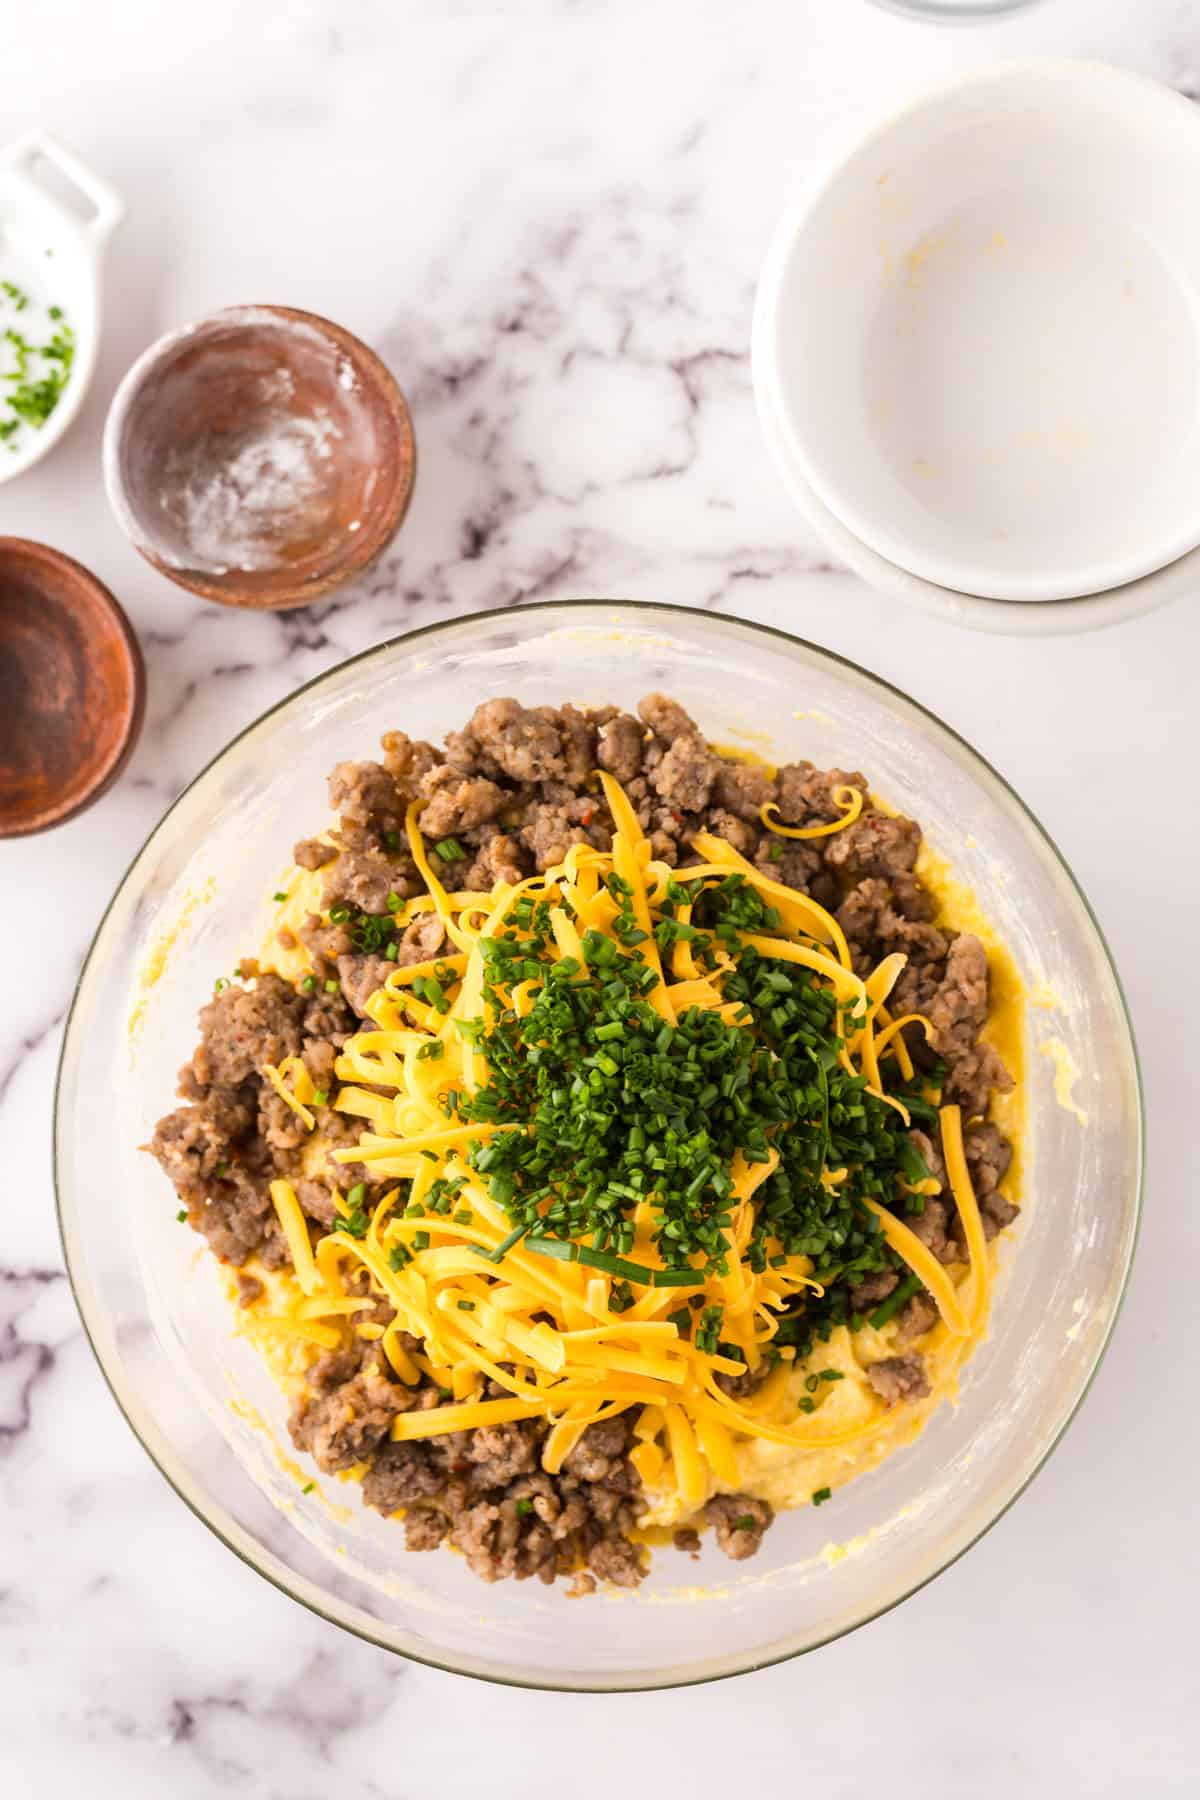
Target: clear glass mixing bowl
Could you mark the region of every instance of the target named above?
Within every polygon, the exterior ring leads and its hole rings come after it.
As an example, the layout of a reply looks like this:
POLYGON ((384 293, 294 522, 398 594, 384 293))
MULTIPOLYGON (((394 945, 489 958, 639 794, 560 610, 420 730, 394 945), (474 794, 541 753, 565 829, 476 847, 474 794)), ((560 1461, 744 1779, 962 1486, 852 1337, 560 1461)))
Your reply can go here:
POLYGON ((285 1591, 337 1624, 411 1658, 495 1681, 568 1689, 650 1688, 720 1677, 812 1649, 893 1606, 957 1558, 1012 1502, 1052 1450, 1088 1386, 1112 1328, 1133 1251, 1139 1204, 1143 1128, 1135 1050, 1118 981, 1090 909, 1055 847, 1007 784, 952 731, 886 683, 818 648, 763 627, 675 607, 592 602, 531 607, 446 623, 370 650, 311 682, 236 738, 169 810, 123 880, 91 946, 66 1032, 56 1105, 55 1154, 61 1232, 75 1294, 98 1360, 131 1427, 177 1492, 232 1549, 285 1591), (483 1587, 454 1554, 408 1555, 400 1528, 361 1507, 355 1490, 323 1479, 308 1497, 287 1451, 284 1402, 251 1345, 235 1337, 214 1262, 175 1221, 176 1204, 155 1164, 138 1149, 167 1108, 213 978, 257 946, 292 842, 324 817, 324 775, 339 758, 371 756, 387 727, 437 739, 488 696, 630 705, 654 687, 679 697, 712 738, 866 771, 889 802, 913 815, 983 901, 1030 984, 1050 983, 1062 1011, 1036 1014, 1035 1034, 1065 1037, 1081 1071, 1074 1093, 1088 1126, 1056 1102, 1052 1063, 1030 1054, 1026 1208, 1007 1255, 991 1337, 969 1367, 958 1408, 943 1407, 918 1441, 837 1494, 833 1505, 781 1515, 756 1560, 737 1566, 707 1547, 699 1564, 665 1550, 641 1590, 578 1601, 530 1582, 483 1587))

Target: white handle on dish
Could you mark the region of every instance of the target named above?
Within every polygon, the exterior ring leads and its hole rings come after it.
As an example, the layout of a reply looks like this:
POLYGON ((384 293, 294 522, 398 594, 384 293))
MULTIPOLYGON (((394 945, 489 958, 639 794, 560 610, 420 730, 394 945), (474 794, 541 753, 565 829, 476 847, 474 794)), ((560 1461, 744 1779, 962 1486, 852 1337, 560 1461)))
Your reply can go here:
POLYGON ((0 151, 0 165, 12 168, 37 187, 40 195, 57 210, 76 232, 81 233, 94 255, 98 253, 124 215, 125 205, 117 192, 63 146, 43 132, 34 130, 0 151), (82 219, 70 211, 59 198, 37 179, 35 164, 39 157, 50 163, 95 209, 91 219, 82 219))

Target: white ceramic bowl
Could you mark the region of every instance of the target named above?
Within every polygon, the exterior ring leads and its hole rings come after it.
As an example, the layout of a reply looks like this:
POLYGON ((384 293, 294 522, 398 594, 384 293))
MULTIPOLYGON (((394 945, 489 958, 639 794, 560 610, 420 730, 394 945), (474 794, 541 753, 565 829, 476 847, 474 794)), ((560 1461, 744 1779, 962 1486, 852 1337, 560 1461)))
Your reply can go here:
POLYGON ((977 72, 920 96, 868 131, 815 174, 779 228, 761 279, 754 328, 755 385, 791 463, 827 510, 865 546, 892 564, 946 590, 1007 601, 1049 601, 1100 594, 1164 569, 1200 543, 1200 220, 1186 198, 1200 187, 1200 112, 1175 92, 1125 72, 1085 62, 1032 61, 977 72))
POLYGON ((997 635, 1047 637, 1095 630, 1145 614, 1182 595, 1200 591, 1200 550, 1195 550, 1150 575, 1105 592, 1073 599, 1025 604, 987 598, 938 585, 880 556, 834 515, 807 482, 770 400, 757 383, 760 421, 770 449, 791 496, 833 556, 878 590, 949 623, 997 635))
MULTIPOLYGON (((74 334, 74 354, 69 377, 55 408, 41 427, 25 426, 0 447, 0 484, 25 471, 44 456, 63 436, 81 407, 93 373, 99 340, 102 260, 107 240, 124 214, 124 205, 117 193, 63 147, 43 133, 33 131, 0 151, 0 277, 28 296, 29 305, 19 312, 9 299, 0 310, 0 329, 10 325, 39 343, 53 327, 46 308, 58 307, 74 334)), ((11 415, 0 403, 0 420, 11 415)))

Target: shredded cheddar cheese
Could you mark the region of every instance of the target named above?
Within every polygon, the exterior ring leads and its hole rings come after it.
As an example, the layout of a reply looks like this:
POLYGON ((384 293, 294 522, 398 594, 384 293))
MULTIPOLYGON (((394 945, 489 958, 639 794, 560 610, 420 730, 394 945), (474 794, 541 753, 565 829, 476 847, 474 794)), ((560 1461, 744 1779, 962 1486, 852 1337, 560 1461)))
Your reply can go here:
MULTIPOLYGON (((393 969, 367 1004, 368 1022, 339 1052, 333 1106, 367 1126, 355 1146, 330 1151, 333 1163, 360 1164, 389 1186, 352 1229, 335 1229, 315 1242, 291 1184, 276 1180, 270 1194, 294 1264, 297 1298, 274 1286, 261 1325, 313 1350, 338 1348, 353 1333, 377 1343, 395 1377, 408 1387, 431 1378, 449 1394, 441 1405, 399 1413, 390 1429, 399 1442, 526 1419, 544 1419, 543 1468, 557 1473, 589 1425, 627 1411, 634 1417, 633 1463, 647 1491, 668 1496, 677 1513, 693 1514, 713 1491, 738 1491, 748 1447, 843 1451, 889 1430, 888 1408, 861 1385, 846 1399, 828 1382, 810 1400, 795 1350, 773 1344, 790 1305, 823 1290, 811 1256, 788 1251, 768 1235, 751 1256, 758 1192, 780 1165, 774 1144, 750 1160, 739 1151, 728 1170, 721 1256, 710 1266, 667 1263, 650 1186, 626 1214, 628 1237, 618 1257, 575 1241, 523 1235, 476 1164, 482 1150, 503 1137, 511 1121, 457 1115, 454 1096, 486 1096, 490 1066, 480 1032, 494 939, 521 937, 512 921, 530 901, 546 911, 548 957, 586 974, 588 934, 625 946, 631 919, 647 975, 644 1000, 667 1029, 697 1012, 740 1024, 746 1007, 724 991, 736 958, 720 943, 699 963, 692 947, 694 912, 706 892, 737 878, 760 898, 774 924, 736 932, 738 949, 802 970, 825 992, 837 1023, 838 1067, 909 1123, 904 1103, 885 1091, 885 1071, 913 1078, 903 1030, 932 1027, 919 1013, 891 1018, 886 1005, 906 962, 895 954, 860 976, 837 920, 817 902, 767 875, 721 839, 701 832, 693 844, 701 862, 677 870, 655 860, 627 794, 607 771, 599 774, 615 829, 611 853, 576 843, 556 867, 486 894, 449 892, 431 867, 415 802, 406 815, 407 844, 429 892, 399 910, 399 929, 434 910, 452 947, 444 956, 393 969), (382 1298, 395 1312, 390 1325, 358 1317, 382 1298), (765 1377, 750 1394, 726 1387, 745 1373, 765 1377), (658 926, 668 914, 680 932, 659 942, 658 926), (451 1191, 451 1209, 431 1209, 429 1196, 451 1191), (698 1327, 710 1308, 721 1321, 709 1336, 698 1327)), ((956 1277, 893 1211, 869 1198, 862 1202, 892 1250, 931 1295, 954 1356, 986 1327, 991 1267, 965 1160, 957 1108, 939 1114, 949 1184, 961 1221, 969 1266, 956 1277)), ((262 1071, 276 1093, 312 1132, 314 1085, 299 1058, 262 1071)), ((863 794, 839 788, 840 819, 803 830, 763 821, 785 837, 826 836, 860 817, 863 794)), ((512 1018, 528 1018, 546 978, 526 969, 505 994, 512 1018)), ((850 1171, 830 1162, 819 1179, 834 1195, 850 1171)), ((900 1195, 937 1190, 934 1182, 900 1186, 900 1195)), ((334 1189, 343 1228, 350 1211, 334 1189)))
POLYGON ((284 1077, 288 1064, 298 1064, 308 1082, 309 1089, 308 1098, 312 1099, 312 1083, 298 1058, 289 1058, 283 1067, 277 1067, 269 1063, 263 1065, 262 1072, 276 1093, 297 1116, 309 1131, 314 1130, 316 1123, 315 1117, 296 1091, 287 1089, 284 1077))
POLYGON ((810 840, 832 835, 853 823, 862 812, 864 796, 861 790, 848 785, 835 787, 832 796, 835 805, 842 809, 839 817, 833 821, 807 827, 791 827, 781 823, 771 816, 779 810, 775 803, 766 803, 760 810, 761 822, 772 832, 789 839, 810 840))

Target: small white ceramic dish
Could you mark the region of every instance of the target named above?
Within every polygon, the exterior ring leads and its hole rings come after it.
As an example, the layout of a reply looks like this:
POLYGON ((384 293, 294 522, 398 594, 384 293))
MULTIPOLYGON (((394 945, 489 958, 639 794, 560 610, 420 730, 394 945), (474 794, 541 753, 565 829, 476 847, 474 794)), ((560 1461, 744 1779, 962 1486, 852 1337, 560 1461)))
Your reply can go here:
POLYGON ((780 225, 761 278, 754 325, 755 388, 808 487, 855 538, 892 564, 946 590, 1006 601, 1051 601, 1105 593, 1165 568, 1200 544, 1200 221, 1185 200, 1200 184, 1200 112, 1176 93, 1140 77, 1096 64, 1038 60, 979 71, 913 99, 823 166, 780 225))
MULTIPOLYGON (((0 484, 34 465, 60 440, 81 408, 94 369, 99 338, 102 263, 107 240, 124 214, 124 204, 116 192, 62 146, 41 132, 31 132, 0 151, 0 281, 10 284, 28 302, 24 305, 0 287, 0 331, 11 328, 35 346, 47 340, 62 322, 73 332, 74 352, 68 379, 52 412, 41 426, 24 424, 0 444, 0 484), (61 310, 61 322, 50 317, 50 307, 61 310)), ((14 416, 5 403, 7 385, 0 389, 0 426, 14 416)), ((35 379, 46 371, 40 357, 31 358, 30 377, 35 379)))
POLYGON ((1200 548, 1142 579, 1094 595, 1037 604, 1021 604, 969 594, 930 582, 879 555, 838 520, 806 481, 771 404, 759 388, 759 416, 769 448, 792 498, 833 555, 878 591, 893 596, 947 622, 996 635, 1049 637, 1098 629, 1143 615, 1186 593, 1200 593, 1200 548))

